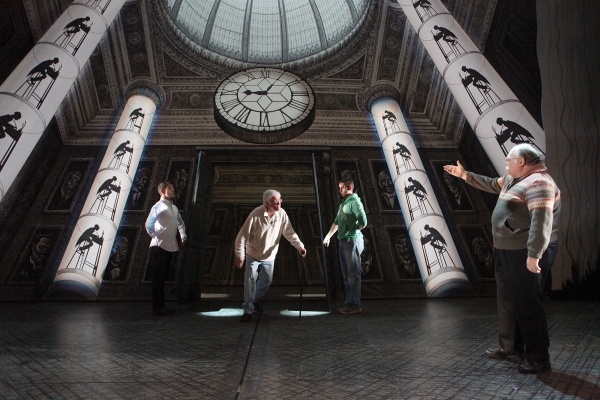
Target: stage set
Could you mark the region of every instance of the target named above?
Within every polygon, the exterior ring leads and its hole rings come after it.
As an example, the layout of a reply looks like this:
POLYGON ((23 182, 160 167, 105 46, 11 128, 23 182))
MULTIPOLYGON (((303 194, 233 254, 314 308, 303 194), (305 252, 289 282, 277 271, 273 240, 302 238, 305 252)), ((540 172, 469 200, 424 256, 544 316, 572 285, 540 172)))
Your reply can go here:
POLYGON ((600 399, 599 247, 600 225, 600 135, 598 122, 600 42, 592 39, 600 8, 591 1, 439 0, 3 0, 0 31, 0 398, 154 398, 513 399, 600 399), (518 373, 518 364, 488 357, 484 349, 498 346, 497 290, 511 270, 497 265, 498 249, 537 252, 539 226, 556 227, 557 256, 547 280, 541 283, 549 329, 551 371, 541 359, 533 376, 518 373), (244 270, 234 268, 234 240, 267 189, 278 190, 290 221, 306 250, 305 257, 283 239, 276 257, 272 285, 262 302, 265 312, 241 324, 244 270), (338 183, 350 180, 367 217, 360 257, 362 313, 343 315, 345 280, 337 237, 326 247, 322 243, 342 204, 338 183), (172 182, 175 204, 187 228, 187 241, 165 266, 165 297, 175 314, 149 306, 155 276, 145 220, 160 197, 156 187, 166 180, 172 182), (474 188, 474 175, 453 173, 449 165, 494 179, 525 167, 514 146, 526 144, 536 155, 534 165, 545 166, 560 190, 516 192, 528 177, 522 174, 514 192, 496 194, 474 188), (498 247, 498 239, 525 238, 521 247, 498 247), (556 216, 556 223, 539 224, 542 209, 556 216), (510 212, 501 225, 492 219, 500 209, 510 212))

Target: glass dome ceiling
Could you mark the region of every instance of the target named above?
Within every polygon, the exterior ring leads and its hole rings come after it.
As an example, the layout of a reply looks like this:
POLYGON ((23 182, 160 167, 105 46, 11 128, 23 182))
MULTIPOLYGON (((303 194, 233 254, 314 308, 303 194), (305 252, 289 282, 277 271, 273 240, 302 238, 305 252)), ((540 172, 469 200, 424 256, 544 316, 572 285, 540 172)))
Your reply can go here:
POLYGON ((241 61, 260 64, 273 64, 284 63, 304 58, 330 48, 344 39, 363 21, 370 0, 167 0, 168 11, 174 24, 190 39, 202 47, 231 58, 241 61))

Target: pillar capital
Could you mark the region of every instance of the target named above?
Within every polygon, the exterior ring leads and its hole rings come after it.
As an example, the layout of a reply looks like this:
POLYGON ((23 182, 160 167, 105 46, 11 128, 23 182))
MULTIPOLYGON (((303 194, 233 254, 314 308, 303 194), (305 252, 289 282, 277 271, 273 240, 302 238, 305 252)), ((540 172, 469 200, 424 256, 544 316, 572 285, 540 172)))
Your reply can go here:
POLYGON ((163 89, 158 85, 153 82, 144 80, 137 80, 130 83, 125 92, 125 98, 128 99, 135 95, 141 95, 146 97, 150 99, 155 103, 157 111, 160 110, 165 103, 166 95, 163 89))
POLYGON ((388 84, 381 84, 379 85, 371 86, 363 92, 362 97, 359 102, 366 112, 371 113, 371 109, 374 103, 379 100, 386 98, 390 98, 394 100, 399 104, 401 104, 401 96, 399 90, 395 86, 388 84))

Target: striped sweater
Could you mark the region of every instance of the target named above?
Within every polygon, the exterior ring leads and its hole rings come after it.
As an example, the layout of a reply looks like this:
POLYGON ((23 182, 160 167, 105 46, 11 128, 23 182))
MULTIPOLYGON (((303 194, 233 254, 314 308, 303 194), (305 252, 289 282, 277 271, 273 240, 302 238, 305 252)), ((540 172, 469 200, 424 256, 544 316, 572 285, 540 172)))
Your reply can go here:
POLYGON ((492 216, 492 227, 494 247, 498 249, 509 250, 527 249, 529 257, 540 259, 549 243, 557 240, 557 225, 561 206, 560 191, 554 181, 548 173, 546 168, 540 165, 540 168, 533 171, 528 175, 515 179, 509 175, 498 178, 492 178, 468 172, 466 182, 479 189, 500 195, 492 216))

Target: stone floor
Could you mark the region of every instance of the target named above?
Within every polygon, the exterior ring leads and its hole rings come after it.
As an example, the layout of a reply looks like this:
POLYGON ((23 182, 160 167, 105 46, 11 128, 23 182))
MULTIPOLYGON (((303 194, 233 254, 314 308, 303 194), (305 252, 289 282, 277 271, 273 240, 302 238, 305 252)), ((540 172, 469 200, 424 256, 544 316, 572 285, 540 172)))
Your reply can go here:
POLYGON ((196 307, 179 308, 173 317, 150 316, 150 303, 0 303, 0 399, 95 399, 116 398, 139 399, 151 398, 204 399, 450 399, 600 399, 600 320, 597 302, 547 302, 553 371, 536 376, 519 374, 514 363, 489 359, 483 353, 484 348, 495 343, 496 329, 495 298, 478 299, 408 300, 363 301, 363 313, 359 315, 326 314, 324 301, 303 301, 302 318, 298 317, 299 301, 265 301, 265 314, 244 324, 239 323, 240 303, 205 301, 196 307))

